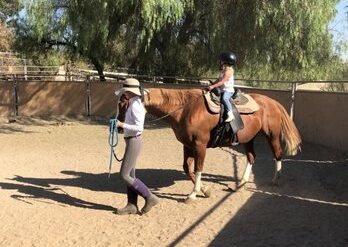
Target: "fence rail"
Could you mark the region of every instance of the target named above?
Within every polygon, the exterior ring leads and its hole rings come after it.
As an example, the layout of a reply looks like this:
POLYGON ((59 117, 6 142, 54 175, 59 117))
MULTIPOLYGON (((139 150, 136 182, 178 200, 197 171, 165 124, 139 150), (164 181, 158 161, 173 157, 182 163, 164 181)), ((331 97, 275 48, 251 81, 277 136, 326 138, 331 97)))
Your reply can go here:
MULTIPOLYGON (((111 81, 101 82, 93 80, 93 76, 87 75, 74 75, 80 80, 68 81, 55 81, 51 80, 52 76, 46 76, 36 80, 31 79, 26 81, 19 75, 13 75, 7 80, 0 81, 0 116, 4 117, 29 116, 74 116, 101 117, 106 118, 110 117, 113 112, 115 103, 114 90, 122 86, 122 80, 115 79, 111 81)), ((270 97, 281 103, 288 111, 296 123, 303 138, 303 140, 343 150, 348 151, 348 108, 346 107, 348 100, 348 93, 340 93, 310 92, 298 89, 298 83, 295 81, 290 83, 293 87, 286 90, 264 89, 240 86, 235 86, 243 89, 244 93, 259 93, 270 97)), ((154 82, 151 80, 147 83, 139 78, 143 86, 149 88, 153 87, 166 88, 202 88, 206 86, 197 81, 193 84, 185 83, 173 83, 169 84, 154 82)))
MULTIPOLYGON (((57 82, 76 83, 76 82, 85 84, 85 93, 86 97, 85 101, 86 115, 91 117, 91 82, 96 82, 95 74, 72 74, 65 77, 58 77, 62 80, 55 80, 57 77, 52 76, 52 74, 46 74, 37 74, 33 75, 27 74, 0 74, 0 82, 5 82, 12 83, 13 93, 13 111, 15 116, 19 116, 19 107, 20 109, 19 98, 18 83, 25 81, 36 82, 34 81, 43 82, 47 81, 50 82, 57 82)), ((160 85, 167 79, 173 79, 171 83, 166 85, 182 87, 197 87, 202 88, 210 83, 211 78, 185 77, 180 78, 169 76, 159 76, 135 75, 120 73, 109 73, 107 78, 111 78, 113 82, 117 82, 121 83, 126 77, 134 77, 139 79, 142 83, 148 87, 160 85)), ((301 81, 297 80, 295 81, 287 80, 283 81, 236 78, 237 82, 246 82, 250 81, 257 82, 266 82, 287 83, 291 85, 291 102, 289 111, 291 118, 293 118, 295 106, 297 88, 299 84, 307 82, 312 83, 348 83, 348 80, 332 80, 328 81, 324 80, 310 81, 301 81)), ((243 84, 239 85, 237 83, 235 87, 243 87, 243 84)), ((107 81, 99 83, 107 83, 107 81)))
MULTIPOLYGON (((88 75, 92 80, 100 80, 98 73, 94 70, 79 69, 75 69, 70 72, 64 73, 58 73, 59 66, 27 66, 27 68, 36 68, 36 70, 27 70, 27 73, 24 73, 23 70, 18 73, 10 72, 6 70, 1 69, 9 66, 0 66, 0 82, 6 75, 6 78, 13 78, 13 76, 17 76, 19 78, 23 78, 27 76, 28 78, 33 77, 37 78, 37 80, 43 80, 48 79, 45 77, 52 76, 51 72, 56 72, 55 76, 59 77, 60 76, 72 77, 87 78, 88 75)), ((145 83, 163 83, 167 82, 175 84, 204 84, 210 81, 215 81, 217 78, 207 77, 182 77, 174 76, 152 75, 141 74, 122 72, 104 72, 104 76, 109 79, 123 80, 127 78, 132 77, 139 79, 145 83)), ((289 84, 295 83, 299 84, 308 83, 348 83, 348 79, 338 80, 305 80, 301 79, 287 80, 271 80, 265 79, 243 78, 238 78, 238 77, 234 79, 237 82, 259 82, 289 84)), ((10 66, 15 68, 24 66, 10 66)))

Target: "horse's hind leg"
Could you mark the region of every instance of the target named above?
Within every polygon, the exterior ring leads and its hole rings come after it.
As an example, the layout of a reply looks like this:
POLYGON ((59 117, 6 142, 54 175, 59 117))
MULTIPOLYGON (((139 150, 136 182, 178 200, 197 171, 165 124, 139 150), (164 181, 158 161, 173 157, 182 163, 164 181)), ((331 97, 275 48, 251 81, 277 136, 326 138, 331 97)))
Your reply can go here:
POLYGON ((245 144, 244 143, 244 147, 246 152, 247 159, 247 163, 242 179, 238 185, 238 188, 240 188, 246 184, 249 180, 250 172, 251 174, 252 167, 255 162, 255 159, 256 155, 254 149, 254 143, 253 145, 254 139, 252 139, 252 140, 245 144))
POLYGON ((229 186, 229 188, 233 191, 237 191, 245 187, 246 184, 248 183, 250 174, 251 173, 253 164, 254 164, 256 155, 254 151, 254 143, 253 145, 254 139, 253 139, 247 143, 243 144, 246 154, 247 160, 247 164, 242 178, 239 182, 239 183, 234 186, 229 186))
POLYGON ((277 185, 278 185, 279 179, 281 173, 282 165, 282 160, 281 162, 282 156, 282 151, 280 141, 280 136, 278 135, 272 137, 268 139, 275 159, 275 169, 274 176, 272 180, 272 184, 277 185))

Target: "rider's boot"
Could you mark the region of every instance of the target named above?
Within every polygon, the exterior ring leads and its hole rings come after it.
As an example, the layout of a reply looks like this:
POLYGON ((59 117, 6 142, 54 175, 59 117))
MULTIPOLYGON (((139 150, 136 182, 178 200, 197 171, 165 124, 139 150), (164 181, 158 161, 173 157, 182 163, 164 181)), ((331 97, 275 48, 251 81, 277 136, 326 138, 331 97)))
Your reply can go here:
POLYGON ((226 122, 230 122, 234 120, 235 119, 234 115, 232 111, 228 111, 227 113, 227 117, 225 121, 226 122))

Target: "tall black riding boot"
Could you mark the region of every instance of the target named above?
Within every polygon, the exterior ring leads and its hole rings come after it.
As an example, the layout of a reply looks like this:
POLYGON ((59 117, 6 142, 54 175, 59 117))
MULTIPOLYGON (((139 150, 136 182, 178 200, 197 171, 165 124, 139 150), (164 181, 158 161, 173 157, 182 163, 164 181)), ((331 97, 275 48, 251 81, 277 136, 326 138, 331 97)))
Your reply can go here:
POLYGON ((138 193, 140 195, 145 199, 145 204, 141 211, 142 214, 144 214, 150 211, 152 207, 159 203, 159 198, 155 195, 151 193, 147 187, 140 179, 136 178, 133 186, 134 188, 138 193))
POLYGON ((117 209, 116 213, 120 215, 132 214, 136 214, 138 213, 138 209, 137 204, 138 193, 134 191, 131 187, 127 186, 127 200, 128 200, 127 204, 124 208, 120 209, 117 209))

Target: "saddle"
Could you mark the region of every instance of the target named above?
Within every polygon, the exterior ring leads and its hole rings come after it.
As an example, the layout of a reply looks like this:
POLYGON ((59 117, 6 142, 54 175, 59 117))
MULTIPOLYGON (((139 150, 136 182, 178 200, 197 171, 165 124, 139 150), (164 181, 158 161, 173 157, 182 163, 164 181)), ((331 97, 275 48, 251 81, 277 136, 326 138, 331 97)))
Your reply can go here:
POLYGON ((249 114, 253 113, 259 109, 259 106, 251 96, 243 93, 238 89, 236 91, 230 100, 231 101, 232 109, 235 118, 236 119, 228 123, 224 121, 224 108, 220 101, 221 97, 221 91, 215 88, 212 92, 204 94, 206 105, 209 111, 214 114, 220 114, 219 124, 211 131, 211 136, 207 147, 215 147, 223 145, 227 145, 238 142, 237 132, 245 127, 240 114, 249 114))
MULTIPOLYGON (((244 114, 250 114, 255 112, 259 110, 259 106, 256 102, 250 95, 242 93, 239 88, 237 89, 231 99, 231 104, 236 106, 239 113, 244 114)), ((220 103, 221 96, 221 92, 217 89, 213 89, 212 92, 204 94, 204 95, 207 105, 208 110, 212 113, 219 114, 221 111, 221 101, 220 103)))

